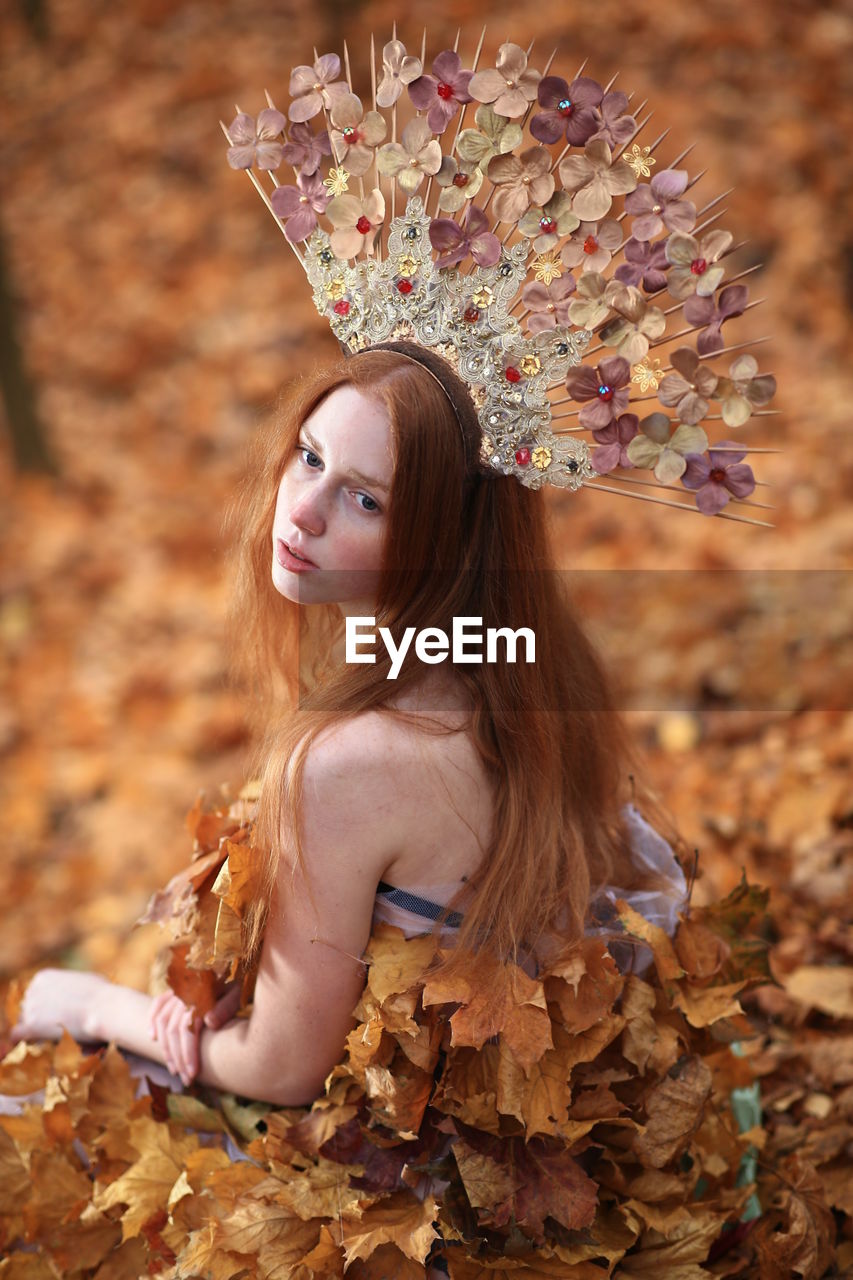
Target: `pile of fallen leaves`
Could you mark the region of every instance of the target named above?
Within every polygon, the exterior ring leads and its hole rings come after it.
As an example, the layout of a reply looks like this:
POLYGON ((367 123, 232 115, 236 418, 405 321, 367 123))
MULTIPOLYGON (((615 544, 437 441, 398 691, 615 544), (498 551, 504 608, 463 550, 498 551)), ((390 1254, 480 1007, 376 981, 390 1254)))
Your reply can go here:
MULTIPOLYGON (((818 1029, 790 1037, 772 1002, 786 997, 769 973, 780 962, 767 940, 767 892, 743 880, 724 900, 686 911, 673 938, 621 903, 625 939, 650 949, 654 964, 643 975, 621 971, 601 938, 588 937, 535 978, 483 952, 455 979, 432 975, 436 941, 379 924, 365 954, 368 975, 342 1059, 311 1108, 275 1108, 197 1086, 177 1094, 152 1082, 141 1097, 124 1056, 113 1045, 87 1054, 68 1037, 56 1045, 19 1044, 0 1065, 0 1092, 22 1096, 44 1087, 44 1100, 0 1119, 0 1202, 6 1275, 217 1277, 424 1276, 423 1261, 443 1259, 453 1279, 515 1275, 583 1277, 820 1276, 831 1262, 845 1195, 844 1152, 851 1140, 851 1041, 838 1038, 823 1039, 818 1029), (760 1124, 759 1085, 773 1102, 787 1088, 792 1106, 760 1124), (836 1117, 822 1137, 799 1119, 795 1106, 836 1117), (740 1001, 754 1005, 758 1021, 748 1018, 740 1001)), ((190 811, 195 857, 150 904, 145 919, 161 921, 169 935, 152 983, 164 980, 202 1012, 240 971, 242 917, 251 889, 253 799, 250 790, 233 803, 190 811)), ((243 973, 244 1015, 251 1010, 252 974, 243 973)))

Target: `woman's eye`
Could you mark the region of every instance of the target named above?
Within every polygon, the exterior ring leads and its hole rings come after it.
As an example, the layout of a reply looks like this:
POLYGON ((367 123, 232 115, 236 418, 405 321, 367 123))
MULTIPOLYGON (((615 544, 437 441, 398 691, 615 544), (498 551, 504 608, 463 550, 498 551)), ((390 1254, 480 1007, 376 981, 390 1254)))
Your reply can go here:
POLYGON ((355 495, 358 498, 363 498, 372 505, 361 508, 366 511, 379 511, 380 509, 377 503, 368 494, 359 493, 355 495))
MULTIPOLYGON (((308 454, 319 462, 320 461, 317 455, 309 448, 307 446, 297 445, 297 449, 303 454, 308 454)), ((307 463, 307 465, 311 466, 311 463, 307 463)))

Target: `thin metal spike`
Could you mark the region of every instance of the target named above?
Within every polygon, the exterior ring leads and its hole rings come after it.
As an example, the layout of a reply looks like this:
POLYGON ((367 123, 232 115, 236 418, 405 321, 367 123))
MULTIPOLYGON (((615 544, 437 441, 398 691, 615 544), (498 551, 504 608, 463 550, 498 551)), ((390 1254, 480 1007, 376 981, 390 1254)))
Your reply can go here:
POLYGON ((773 340, 773 335, 766 335, 761 337, 752 339, 748 339, 739 343, 730 345, 713 352, 698 355, 699 360, 709 360, 725 354, 747 348, 751 348, 756 345, 765 343, 773 340))
MULTIPOLYGON (((655 481, 645 480, 638 477, 626 475, 619 475, 616 479, 621 483, 626 483, 643 487, 652 487, 683 494, 684 490, 677 486, 655 481)), ((733 498, 729 501, 737 501, 740 505, 772 510, 776 509, 775 505, 744 499, 737 499, 733 498)), ((756 485, 771 488, 775 487, 765 482, 755 481, 756 485)), ((721 450, 724 451, 733 452, 733 450, 721 450)))
MULTIPOLYGON (((686 147, 667 167, 674 168, 684 159, 695 146, 695 141, 686 147)), ((693 181, 698 181, 707 170, 703 170, 693 181)))
MULTIPOLYGON (((247 169, 246 172, 262 199, 298 260, 304 269, 304 257, 295 244, 288 240, 283 222, 279 219, 274 210, 267 192, 251 169, 247 169)), ((220 126, 223 133, 230 145, 234 145, 226 125, 220 120, 220 126)))
MULTIPOLYGON (((698 508, 689 504, 676 502, 652 495, 646 495, 634 493, 589 481, 584 481, 583 487, 589 489, 612 493, 634 499, 648 501, 671 507, 679 508, 700 515, 705 515, 698 508)), ((729 519, 768 528, 777 527, 771 523, 720 511, 713 518, 729 519)))

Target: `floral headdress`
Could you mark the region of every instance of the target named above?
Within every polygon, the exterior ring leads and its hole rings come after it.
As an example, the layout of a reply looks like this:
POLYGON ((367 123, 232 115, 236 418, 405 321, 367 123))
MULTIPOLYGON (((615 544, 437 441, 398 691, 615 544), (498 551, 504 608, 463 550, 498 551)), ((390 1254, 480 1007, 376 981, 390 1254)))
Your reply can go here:
POLYGON ((469 68, 455 48, 441 51, 427 67, 424 36, 419 57, 394 36, 383 48, 381 80, 371 37, 371 106, 353 91, 348 52, 325 54, 291 72, 286 116, 270 98, 256 119, 240 111, 225 131, 231 167, 246 170, 306 272, 315 304, 347 353, 400 341, 435 351, 466 383, 482 429, 481 463, 534 489, 546 483, 575 490, 582 486, 767 526, 723 507, 768 506, 749 498, 757 485, 746 452, 762 452, 730 438, 712 443, 708 424, 719 420, 733 434, 753 415, 765 415, 777 384, 722 328, 752 307, 741 279, 757 268, 726 275, 734 236, 716 227, 718 196, 699 209, 688 194, 699 179, 678 167, 689 149, 657 173, 655 152, 668 131, 645 147, 635 141, 651 116, 638 120, 627 95, 578 72, 569 80, 533 66, 528 51, 510 42, 500 45, 494 65, 479 69, 485 30, 469 68), (695 495, 695 504, 636 491, 636 486, 695 495))

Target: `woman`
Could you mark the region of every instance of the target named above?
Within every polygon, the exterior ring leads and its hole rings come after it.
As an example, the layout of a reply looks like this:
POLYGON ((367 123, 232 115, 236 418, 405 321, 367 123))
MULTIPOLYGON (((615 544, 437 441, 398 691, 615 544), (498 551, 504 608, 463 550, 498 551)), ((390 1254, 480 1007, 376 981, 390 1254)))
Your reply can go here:
POLYGON ((181 1077, 284 1107, 309 1104, 340 1057, 365 976, 363 956, 375 918, 429 930, 430 902, 446 907, 444 937, 459 937, 458 953, 482 946, 527 963, 579 938, 593 893, 613 884, 643 894, 648 917, 674 924, 685 881, 668 848, 625 807, 631 749, 601 666, 564 598, 549 543, 544 496, 480 465, 480 430, 466 388, 440 356, 410 344, 392 342, 348 358, 305 382, 259 440, 230 521, 238 536, 231 638, 235 671, 254 695, 255 716, 268 725, 255 759, 262 783, 255 835, 260 850, 246 932, 245 965, 258 964, 251 1018, 234 1018, 239 991, 232 986, 204 1022, 172 992, 153 998, 89 974, 46 969, 31 980, 13 1038, 57 1038, 64 1027, 80 1041, 111 1041, 181 1077), (342 623, 349 617, 372 618, 399 643, 407 628, 439 627, 449 636, 454 617, 478 618, 486 627, 531 628, 536 638, 535 662, 453 664, 406 661, 392 682, 389 653, 377 645, 374 663, 342 662, 342 623))

